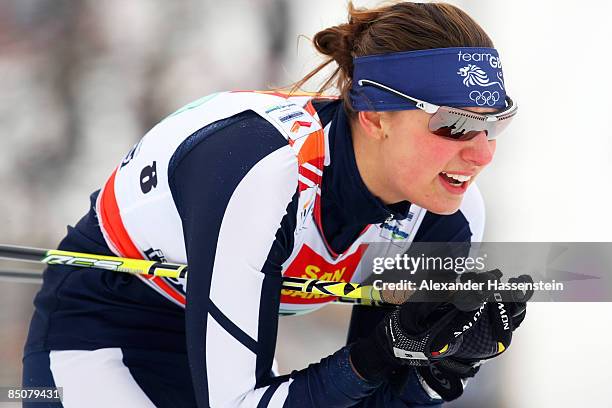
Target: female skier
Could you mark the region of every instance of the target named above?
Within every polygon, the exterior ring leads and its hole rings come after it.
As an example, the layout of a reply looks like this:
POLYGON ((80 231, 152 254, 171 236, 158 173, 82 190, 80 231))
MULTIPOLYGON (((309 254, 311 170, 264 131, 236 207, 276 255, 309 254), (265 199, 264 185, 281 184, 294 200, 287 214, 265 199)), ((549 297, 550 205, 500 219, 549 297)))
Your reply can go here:
POLYGON ((44 272, 44 284, 37 296, 24 356, 23 385, 63 387, 63 407, 350 407, 436 405, 461 395, 466 378, 475 374, 476 361, 499 354, 509 343, 509 334, 486 353, 467 346, 500 329, 488 303, 475 314, 447 308, 443 314, 423 304, 408 303, 390 314, 372 308, 353 312, 348 345, 304 369, 279 377, 273 371, 278 315, 301 313, 321 307, 331 299, 281 291, 281 276, 295 276, 361 282, 371 274, 371 266, 360 262, 368 248, 382 248, 386 257, 405 252, 412 242, 480 242, 484 226, 483 202, 473 181, 493 158, 496 138, 517 110, 506 93, 500 59, 489 37, 470 17, 456 7, 442 3, 422 4, 406 2, 368 10, 349 7, 349 22, 316 33, 313 44, 329 60, 298 83, 299 87, 331 61, 339 66, 316 97, 264 92, 224 92, 204 97, 162 120, 127 154, 101 189, 91 195, 91 209, 61 241, 59 249, 189 264, 189 281, 52 265, 44 272), (488 316, 472 329, 450 336, 478 316, 488 316), (338 99, 320 97, 334 83, 341 92, 338 99))

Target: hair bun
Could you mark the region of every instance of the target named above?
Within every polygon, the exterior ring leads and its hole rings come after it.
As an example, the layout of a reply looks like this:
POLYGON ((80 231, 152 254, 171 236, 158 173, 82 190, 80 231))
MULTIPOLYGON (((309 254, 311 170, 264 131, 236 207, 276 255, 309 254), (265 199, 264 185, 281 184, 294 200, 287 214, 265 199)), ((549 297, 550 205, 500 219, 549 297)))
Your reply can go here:
POLYGON ((352 28, 349 23, 331 27, 321 31, 316 34, 313 40, 314 46, 321 54, 326 55, 332 58, 344 72, 347 76, 352 77, 353 63, 353 50, 355 42, 355 37, 352 28))
POLYGON ((468 15, 460 9, 449 4, 434 2, 417 2, 405 1, 369 9, 365 8, 356 8, 349 0, 348 9, 348 22, 325 29, 314 35, 313 43, 318 52, 328 58, 294 85, 291 92, 298 89, 331 63, 336 62, 338 66, 327 78, 319 88, 318 93, 322 94, 333 86, 339 90, 347 112, 351 115, 355 114, 351 106, 350 94, 353 76, 353 58, 359 56, 384 54, 396 52, 455 47, 492 47, 493 43, 484 30, 468 15))
POLYGON ((328 28, 317 33, 313 40, 315 47, 319 52, 332 58, 344 72, 347 77, 352 78, 353 64, 353 58, 355 55, 355 46, 359 39, 364 33, 382 14, 382 10, 371 10, 355 8, 351 1, 348 5, 348 23, 342 24, 328 28))

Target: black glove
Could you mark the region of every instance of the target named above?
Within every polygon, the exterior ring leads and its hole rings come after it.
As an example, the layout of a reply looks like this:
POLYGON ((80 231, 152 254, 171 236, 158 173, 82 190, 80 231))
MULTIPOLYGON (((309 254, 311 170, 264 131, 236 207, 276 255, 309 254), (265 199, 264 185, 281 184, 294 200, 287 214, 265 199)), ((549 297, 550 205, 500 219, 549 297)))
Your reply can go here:
POLYGON ((394 372, 404 365, 417 366, 425 366, 436 360, 452 355, 460 349, 463 334, 477 323, 485 306, 484 302, 479 309, 470 311, 461 311, 450 303, 442 302, 407 302, 386 316, 377 326, 373 334, 366 338, 359 340, 352 345, 350 354, 353 365, 357 372, 365 379, 373 382, 387 380, 394 372))
MULTIPOLYGON (((491 293, 491 301, 487 303, 481 317, 470 330, 463 335, 460 347, 453 355, 438 361, 433 361, 430 365, 417 368, 418 374, 424 388, 429 388, 439 395, 443 400, 450 401, 461 396, 468 378, 475 375, 483 361, 496 357, 505 351, 510 346, 513 331, 520 326, 526 315, 526 302, 534 292, 521 293, 516 291, 507 291, 491 293)), ((509 283, 521 281, 526 282, 533 281, 526 274, 518 278, 510 278, 509 283)), ((432 396, 436 395, 428 392, 432 396)))

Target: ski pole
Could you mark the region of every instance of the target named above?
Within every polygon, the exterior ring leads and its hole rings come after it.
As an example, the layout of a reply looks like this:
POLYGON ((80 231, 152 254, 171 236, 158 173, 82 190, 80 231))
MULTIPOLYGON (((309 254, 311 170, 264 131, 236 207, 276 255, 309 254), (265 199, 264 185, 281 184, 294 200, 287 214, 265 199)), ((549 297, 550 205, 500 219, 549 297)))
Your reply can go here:
MULTIPOLYGON (((93 254, 51 249, 44 249, 6 245, 0 245, 0 258, 11 260, 41 263, 51 265, 64 265, 78 267, 110 270, 110 271, 170 278, 187 278, 188 265, 93 254)), ((334 282, 315 279, 308 279, 296 277, 282 277, 282 289, 314 294, 339 297, 343 298, 342 303, 352 303, 374 305, 381 305, 394 302, 385 302, 381 292, 370 285, 364 285, 348 282, 334 282)), ((20 273, 4 272, 0 276, 16 279, 20 273)), ((36 279, 35 275, 25 279, 36 279)))

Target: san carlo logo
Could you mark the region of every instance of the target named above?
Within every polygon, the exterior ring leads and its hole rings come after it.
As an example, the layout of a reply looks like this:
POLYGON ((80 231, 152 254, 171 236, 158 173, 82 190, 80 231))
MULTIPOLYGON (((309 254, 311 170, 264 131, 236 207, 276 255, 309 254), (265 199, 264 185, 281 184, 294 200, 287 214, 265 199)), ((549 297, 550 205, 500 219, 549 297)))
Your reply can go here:
MULTIPOLYGON (((330 262, 321 255, 305 244, 304 244, 295 258, 283 273, 284 277, 297 277, 309 279, 316 279, 334 282, 351 282, 354 273, 367 247, 365 244, 360 245, 355 252, 338 261, 330 262)), ((317 304, 329 302, 335 298, 333 297, 311 293, 299 292, 283 289, 281 292, 281 302, 288 304, 317 304)))

